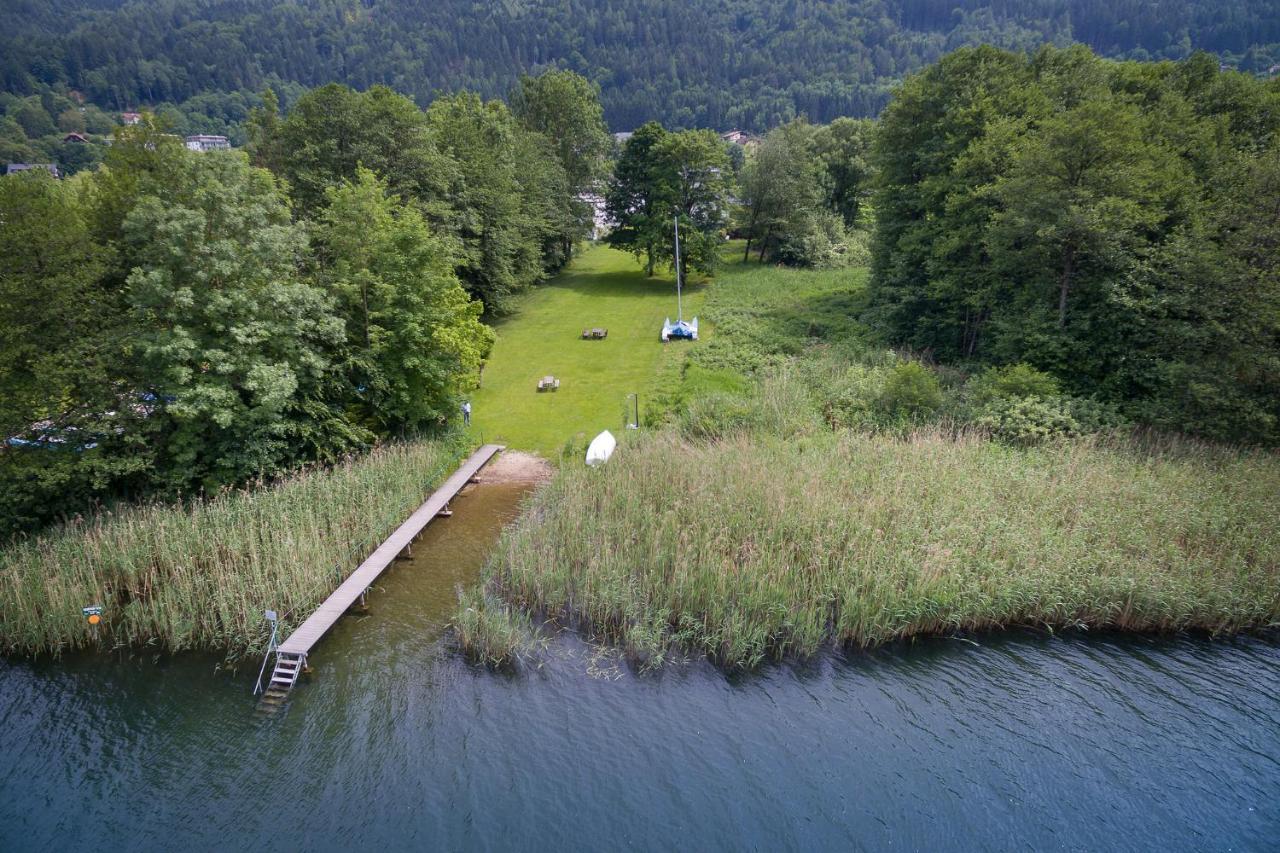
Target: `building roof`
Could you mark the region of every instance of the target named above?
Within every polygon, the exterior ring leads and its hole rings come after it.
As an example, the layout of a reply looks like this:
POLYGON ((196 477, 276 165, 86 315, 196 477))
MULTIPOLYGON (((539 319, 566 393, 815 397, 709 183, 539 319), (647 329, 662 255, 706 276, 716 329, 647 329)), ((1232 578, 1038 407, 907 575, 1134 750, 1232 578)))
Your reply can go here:
POLYGON ((12 174, 30 170, 34 170, 43 169, 49 171, 55 178, 60 176, 56 164, 48 163, 9 163, 6 168, 6 174, 12 174))
POLYGON ((63 137, 63 142, 73 142, 84 143, 89 141, 86 136, 77 132, 70 132, 63 137))

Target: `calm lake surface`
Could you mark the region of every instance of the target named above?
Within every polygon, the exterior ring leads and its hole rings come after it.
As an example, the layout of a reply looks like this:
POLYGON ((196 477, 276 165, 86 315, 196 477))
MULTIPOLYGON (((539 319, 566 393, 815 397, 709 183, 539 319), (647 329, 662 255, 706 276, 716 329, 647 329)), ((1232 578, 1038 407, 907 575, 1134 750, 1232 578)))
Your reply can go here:
POLYGON ((1280 645, 1267 642, 1016 636, 968 641, 938 640, 732 678, 700 662, 643 677, 572 638, 557 643, 544 667, 509 677, 469 668, 441 641, 458 583, 470 583, 501 522, 514 516, 523 486, 492 484, 454 503, 458 514, 429 528, 413 560, 395 565, 371 599, 372 615, 345 619, 314 653, 315 679, 296 688, 285 710, 266 719, 255 715, 252 672, 216 673, 214 658, 0 662, 0 850, 354 850, 1130 850, 1175 851, 1280 850, 1280 645))

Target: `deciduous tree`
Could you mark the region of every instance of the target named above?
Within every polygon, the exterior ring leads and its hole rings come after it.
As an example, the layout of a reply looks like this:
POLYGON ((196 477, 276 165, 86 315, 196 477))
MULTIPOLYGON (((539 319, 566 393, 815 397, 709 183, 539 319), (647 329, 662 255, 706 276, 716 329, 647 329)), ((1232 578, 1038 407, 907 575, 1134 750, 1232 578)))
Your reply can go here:
POLYGON ((493 331, 479 322, 482 305, 469 299, 455 273, 452 241, 433 233, 419 212, 388 193, 385 183, 368 170, 360 169, 354 181, 329 189, 326 209, 311 232, 319 262, 318 282, 335 298, 346 332, 345 370, 361 421, 385 435, 429 427, 453 413, 457 392, 467 389, 494 340, 493 331))

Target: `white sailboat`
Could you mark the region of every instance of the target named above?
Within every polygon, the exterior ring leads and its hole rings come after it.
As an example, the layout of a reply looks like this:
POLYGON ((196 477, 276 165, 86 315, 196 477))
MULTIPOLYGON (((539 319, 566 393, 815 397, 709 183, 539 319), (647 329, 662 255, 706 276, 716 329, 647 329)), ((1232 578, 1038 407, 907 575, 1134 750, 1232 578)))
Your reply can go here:
POLYGON ((586 453, 586 464, 593 467, 602 464, 608 460, 616 448, 617 441, 607 429, 595 437, 589 446, 586 453))

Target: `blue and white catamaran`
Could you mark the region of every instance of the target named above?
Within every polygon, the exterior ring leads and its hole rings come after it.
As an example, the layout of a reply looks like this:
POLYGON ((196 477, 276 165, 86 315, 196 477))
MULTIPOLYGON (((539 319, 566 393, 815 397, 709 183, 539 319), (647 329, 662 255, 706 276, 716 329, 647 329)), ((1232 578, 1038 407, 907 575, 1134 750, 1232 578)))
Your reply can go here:
POLYGON ((682 283, 680 257, 678 219, 678 215, 675 219, 675 266, 677 281, 677 321, 673 324, 669 317, 665 319, 661 332, 660 338, 664 342, 674 339, 698 340, 698 321, 696 316, 690 321, 684 321, 682 315, 682 283))

